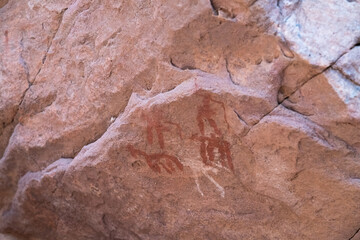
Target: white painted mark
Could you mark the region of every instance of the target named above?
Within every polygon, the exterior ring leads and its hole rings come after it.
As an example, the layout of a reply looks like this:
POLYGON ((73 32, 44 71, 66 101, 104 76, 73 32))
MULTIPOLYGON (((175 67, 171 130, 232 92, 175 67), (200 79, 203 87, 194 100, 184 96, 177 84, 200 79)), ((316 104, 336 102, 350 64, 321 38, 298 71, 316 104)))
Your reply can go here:
POLYGON ((201 191, 200 187, 197 176, 195 179, 195 181, 197 188, 198 192, 202 195, 200 196, 204 196, 203 192, 201 191))
POLYGON ((225 191, 223 187, 212 177, 208 174, 210 172, 215 174, 216 176, 218 173, 219 169, 223 169, 229 171, 228 169, 223 167, 223 166, 216 164, 216 166, 215 167, 206 165, 201 161, 203 160, 199 158, 197 159, 185 158, 183 162, 184 165, 190 167, 190 168, 193 172, 193 177, 194 175, 195 182, 197 189, 201 196, 205 196, 201 189, 200 184, 198 180, 199 176, 203 175, 207 177, 216 187, 219 192, 220 192, 220 196, 224 198, 225 196, 225 191))
POLYGON ((205 171, 203 171, 203 173, 217 188, 220 192, 221 197, 223 197, 224 199, 225 195, 225 191, 223 187, 218 183, 205 171))

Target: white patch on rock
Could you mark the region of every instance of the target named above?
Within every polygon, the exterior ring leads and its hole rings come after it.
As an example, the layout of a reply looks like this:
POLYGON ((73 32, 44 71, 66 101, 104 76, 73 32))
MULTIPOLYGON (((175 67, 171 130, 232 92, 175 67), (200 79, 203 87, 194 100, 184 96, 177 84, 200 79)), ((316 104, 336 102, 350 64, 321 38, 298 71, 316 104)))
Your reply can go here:
POLYGON ((327 78, 329 83, 342 101, 344 102, 349 110, 350 114, 351 112, 354 117, 356 117, 360 118, 360 86, 358 86, 343 77, 340 72, 337 71, 332 69, 330 69, 324 73, 327 78))
POLYGON ((360 47, 354 47, 350 52, 341 57, 333 67, 334 69, 338 70, 345 75, 346 75, 347 78, 360 86, 360 60, 359 62, 360 56, 360 47))
POLYGON ((360 36, 360 5, 354 2, 330 0, 326 1, 322 0, 318 1, 308 0, 303 0, 293 12, 292 14, 285 22, 282 26, 282 33, 287 41, 291 43, 294 50, 302 57, 307 60, 312 64, 325 67, 336 61, 341 55, 352 47, 360 36))

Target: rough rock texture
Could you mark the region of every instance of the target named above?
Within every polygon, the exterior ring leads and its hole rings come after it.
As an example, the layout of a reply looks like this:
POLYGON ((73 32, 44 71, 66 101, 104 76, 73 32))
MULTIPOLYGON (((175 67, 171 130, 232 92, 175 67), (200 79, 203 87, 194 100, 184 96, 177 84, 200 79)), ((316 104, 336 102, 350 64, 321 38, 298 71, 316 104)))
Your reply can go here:
POLYGON ((142 0, 114 1, 66 0, 62 1, 18 0, 0 0, 0 239, 209 239, 360 239, 360 15, 360 1, 354 0, 184 0, 158 1, 142 0))

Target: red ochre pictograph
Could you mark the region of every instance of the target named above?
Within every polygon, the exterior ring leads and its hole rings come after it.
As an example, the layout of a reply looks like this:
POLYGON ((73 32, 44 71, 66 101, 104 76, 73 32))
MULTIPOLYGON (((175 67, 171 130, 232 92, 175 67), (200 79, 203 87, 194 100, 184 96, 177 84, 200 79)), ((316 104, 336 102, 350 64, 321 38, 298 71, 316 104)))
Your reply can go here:
POLYGON ((171 155, 164 153, 148 154, 140 150, 136 149, 132 146, 128 144, 128 150, 131 154, 132 156, 136 158, 140 156, 144 157, 148 165, 154 172, 161 173, 161 170, 160 166, 161 166, 170 174, 171 174, 176 171, 175 166, 180 170, 183 171, 183 166, 181 162, 175 157, 171 155))
POLYGON ((200 155, 205 165, 213 166, 214 163, 219 162, 222 166, 231 170, 232 171, 234 171, 230 149, 230 144, 226 141, 212 133, 210 137, 202 136, 196 136, 196 135, 191 138, 192 139, 200 141, 200 155), (215 155, 217 151, 219 154, 219 158, 216 162, 216 160, 215 155))
POLYGON ((164 132, 170 132, 171 130, 170 126, 175 126, 177 133, 182 140, 182 138, 181 129, 179 124, 174 123, 170 121, 163 122, 161 121, 162 117, 160 112, 155 110, 152 114, 144 115, 147 124, 146 131, 147 137, 147 141, 149 144, 153 144, 153 140, 154 136, 153 132, 155 132, 159 144, 161 149, 164 149, 165 145, 164 136, 164 132))
POLYGON ((223 139, 223 135, 217 125, 215 119, 212 117, 217 113, 211 107, 211 103, 219 104, 223 110, 224 114, 224 120, 227 125, 227 129, 229 126, 226 116, 224 103, 212 99, 210 95, 202 95, 203 99, 203 104, 198 108, 198 112, 197 117, 198 126, 201 136, 195 134, 190 138, 200 142, 200 155, 205 165, 212 166, 218 162, 224 167, 234 171, 230 149, 230 144, 223 139), (207 122, 213 130, 209 137, 205 135, 205 123, 207 122), (215 156, 216 152, 220 154, 217 160, 215 156))
MULTIPOLYGON (((227 129, 229 126, 226 116, 224 103, 213 99, 209 94, 204 94, 200 96, 203 98, 202 105, 198 107, 196 119, 200 134, 195 134, 189 139, 200 142, 200 148, 199 150, 203 163, 208 166, 214 166, 220 163, 222 167, 234 171, 230 149, 230 143, 223 139, 223 135, 220 130, 213 116, 216 115, 216 111, 210 106, 213 104, 217 104, 222 108, 224 121, 227 125, 227 129), (206 122, 208 125, 211 130, 210 133, 205 133, 206 122)), ((175 127, 178 136, 183 139, 181 128, 179 124, 168 121, 163 121, 160 111, 156 110, 148 114, 143 116, 146 121, 146 140, 149 145, 154 145, 154 138, 156 137, 161 150, 159 153, 149 154, 136 148, 131 145, 127 146, 128 150, 134 158, 141 157, 145 159, 148 165, 154 172, 161 173, 161 167, 170 174, 176 172, 176 168, 181 171, 183 171, 183 165, 178 158, 169 154, 165 153, 165 146, 164 133, 169 132, 175 127)))
POLYGON ((198 109, 197 119, 198 125, 201 135, 204 135, 205 123, 206 120, 213 129, 217 135, 220 135, 221 133, 217 126, 217 125, 214 119, 212 118, 216 113, 211 107, 211 102, 218 104, 222 107, 224 115, 224 120, 227 125, 227 129, 229 126, 226 116, 224 103, 215 100, 208 94, 204 95, 202 95, 203 99, 203 104, 198 109))

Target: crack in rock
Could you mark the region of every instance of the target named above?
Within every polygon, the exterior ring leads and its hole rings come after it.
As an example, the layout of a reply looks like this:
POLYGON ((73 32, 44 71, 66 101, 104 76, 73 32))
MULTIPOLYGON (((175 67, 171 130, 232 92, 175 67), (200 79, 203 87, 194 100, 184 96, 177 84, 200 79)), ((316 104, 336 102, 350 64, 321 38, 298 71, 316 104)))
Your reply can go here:
POLYGON ((214 4, 213 0, 209 0, 210 4, 212 10, 214 15, 217 16, 219 15, 219 13, 217 9, 214 4))
MULTIPOLYGON (((64 8, 60 13, 60 19, 57 27, 51 39, 51 40, 50 44, 45 53, 43 58, 42 59, 42 64, 32 81, 30 79, 30 74, 28 65, 23 56, 23 51, 25 50, 24 45, 24 38, 22 37, 20 41, 21 53, 20 51, 19 61, 20 63, 23 67, 26 74, 27 82, 28 82, 28 86, 22 94, 19 103, 18 103, 14 114, 10 122, 9 123, 4 125, 3 128, 5 128, 9 126, 14 124, 17 125, 18 119, 17 121, 20 108, 22 105, 24 100, 27 93, 35 82, 37 78, 37 77, 41 71, 46 59, 48 53, 52 45, 52 43, 61 25, 64 13, 69 8, 64 8)), ((12 132, 5 148, 5 152, 7 148, 10 140, 14 132, 12 132)))
POLYGON ((332 66, 331 69, 333 69, 333 70, 338 72, 346 79, 352 83, 358 86, 360 86, 360 84, 355 81, 352 77, 347 74, 339 67, 332 66))
POLYGON ((229 60, 225 59, 225 64, 226 70, 228 74, 228 76, 231 81, 234 85, 240 85, 238 84, 234 81, 231 73, 228 66, 228 61, 229 60))
POLYGON ((354 239, 355 236, 360 232, 360 228, 356 230, 356 232, 348 239, 350 240, 354 239))

